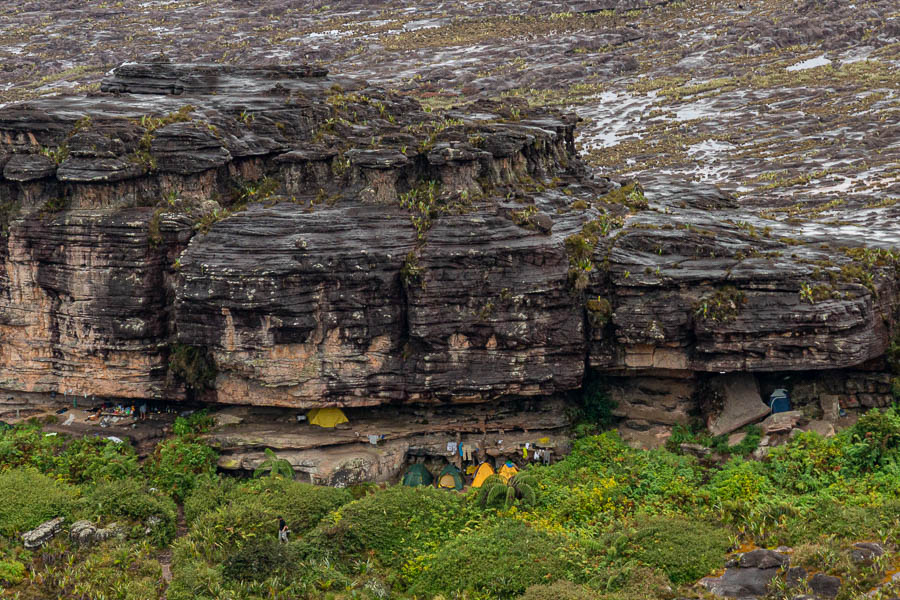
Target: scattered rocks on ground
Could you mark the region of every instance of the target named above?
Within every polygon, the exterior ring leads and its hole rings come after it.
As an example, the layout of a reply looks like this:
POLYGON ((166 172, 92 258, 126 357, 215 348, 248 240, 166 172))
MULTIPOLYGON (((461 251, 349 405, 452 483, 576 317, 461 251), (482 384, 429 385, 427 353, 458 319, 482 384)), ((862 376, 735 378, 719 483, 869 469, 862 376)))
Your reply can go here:
POLYGON ((123 534, 123 529, 116 523, 111 523, 105 528, 99 528, 87 520, 79 520, 72 524, 69 535, 71 539, 80 545, 88 545, 104 541, 113 537, 123 534))
POLYGON ((49 541, 60 531, 64 518, 58 517, 41 524, 37 527, 21 535, 25 549, 35 549, 40 547, 44 544, 49 541))
POLYGON ((821 573, 817 573, 808 579, 808 584, 815 596, 823 600, 835 598, 839 593, 841 585, 841 581, 839 577, 831 576, 821 573))
POLYGON ((712 593, 720 597, 735 598, 760 597, 767 594, 769 585, 779 572, 778 568, 759 569, 755 568, 739 568, 728 568, 722 576, 715 578, 704 578, 700 583, 712 593))
POLYGON ((786 567, 790 562, 789 556, 769 549, 756 549, 743 554, 740 559, 739 566, 743 568, 752 568, 767 569, 775 567, 786 567))
POLYGON ((709 430, 714 435, 721 435, 729 433, 743 426, 757 421, 769 413, 770 409, 761 401, 759 386, 754 375, 743 373, 735 373, 716 378, 712 384, 725 401, 722 411, 709 422, 709 430))
POLYGON ((801 428, 805 431, 812 431, 824 437, 831 437, 835 435, 835 429, 833 423, 823 420, 813 420, 801 428))
POLYGON ((770 415, 759 425, 765 434, 789 432, 798 424, 803 417, 802 411, 793 410, 770 415))
POLYGON ((854 563, 863 564, 871 564, 878 558, 884 555, 885 551, 881 544, 868 542, 861 542, 853 545, 850 554, 851 559, 854 563))

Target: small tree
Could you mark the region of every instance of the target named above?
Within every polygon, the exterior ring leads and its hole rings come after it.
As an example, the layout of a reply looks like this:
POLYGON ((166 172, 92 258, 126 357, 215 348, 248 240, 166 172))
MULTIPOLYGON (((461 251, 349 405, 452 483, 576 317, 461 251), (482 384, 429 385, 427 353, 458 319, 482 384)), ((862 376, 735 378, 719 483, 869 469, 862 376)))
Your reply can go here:
POLYGON ((517 499, 528 505, 532 505, 536 503, 538 485, 536 479, 528 473, 518 473, 506 481, 499 475, 492 475, 485 480, 479 493, 478 501, 483 508, 497 504, 507 508, 513 505, 517 499))
POLYGON ((259 477, 264 473, 268 471, 270 477, 282 477, 294 479, 294 471, 292 466, 288 460, 279 458, 269 447, 264 450, 266 458, 254 472, 254 477, 259 477))

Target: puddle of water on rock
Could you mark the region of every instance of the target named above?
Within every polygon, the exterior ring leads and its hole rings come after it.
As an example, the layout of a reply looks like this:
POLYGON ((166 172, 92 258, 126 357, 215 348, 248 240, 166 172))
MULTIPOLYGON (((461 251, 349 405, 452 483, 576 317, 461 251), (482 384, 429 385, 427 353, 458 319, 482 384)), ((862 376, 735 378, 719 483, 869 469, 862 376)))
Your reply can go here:
POLYGON ((714 183, 727 181, 734 175, 727 166, 721 164, 716 161, 710 162, 699 162, 696 164, 674 169, 658 169, 658 173, 684 179, 700 181, 706 183, 714 183))
POLYGON ((607 91, 587 101, 590 106, 570 106, 567 110, 574 110, 580 117, 592 120, 589 126, 582 128, 576 141, 586 148, 595 147, 609 147, 614 146, 633 133, 633 128, 641 119, 657 96, 655 92, 640 97, 626 92, 607 91))
POLYGON ((741 116, 739 112, 721 110, 714 107, 716 99, 704 99, 682 105, 673 111, 675 115, 674 120, 680 122, 701 119, 709 120, 716 119, 721 121, 735 118, 741 116))
POLYGON ((799 71, 819 67, 831 64, 832 61, 826 58, 824 54, 820 56, 812 58, 790 66, 786 67, 786 71, 799 71))
POLYGON ((863 46, 847 51, 840 60, 841 65, 849 64, 868 60, 868 58, 874 50, 874 48, 870 46, 863 46))
POLYGON ((402 31, 415 31, 425 29, 437 28, 445 25, 448 21, 447 19, 439 18, 432 19, 422 19, 405 23, 402 27, 402 31))
POLYGON ((705 140, 689 147, 686 152, 690 155, 712 155, 726 151, 733 150, 736 146, 728 142, 716 140, 705 140))

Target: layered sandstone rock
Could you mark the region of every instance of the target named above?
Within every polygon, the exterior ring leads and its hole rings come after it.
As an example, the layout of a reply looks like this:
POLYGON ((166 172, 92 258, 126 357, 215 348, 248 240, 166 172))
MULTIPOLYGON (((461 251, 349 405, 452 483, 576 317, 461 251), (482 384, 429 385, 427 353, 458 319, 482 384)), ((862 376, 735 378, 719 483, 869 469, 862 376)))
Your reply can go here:
POLYGON ((657 180, 644 188, 589 175, 574 150, 575 117, 510 104, 478 103, 465 112, 427 113, 412 99, 307 67, 238 68, 147 63, 118 68, 95 96, 46 98, 0 108, 0 198, 4 236, 0 251, 0 386, 20 392, 75 392, 113 398, 182 398, 189 393, 214 402, 289 407, 494 403, 517 398, 547 398, 578 389, 589 367, 615 377, 618 414, 639 428, 685 422, 696 408, 697 374, 833 370, 873 363, 888 347, 896 302, 895 255, 859 247, 858 241, 799 234, 786 222, 763 222, 713 186, 657 180), (175 353, 192 347, 213 374, 201 381, 170 367, 175 353))

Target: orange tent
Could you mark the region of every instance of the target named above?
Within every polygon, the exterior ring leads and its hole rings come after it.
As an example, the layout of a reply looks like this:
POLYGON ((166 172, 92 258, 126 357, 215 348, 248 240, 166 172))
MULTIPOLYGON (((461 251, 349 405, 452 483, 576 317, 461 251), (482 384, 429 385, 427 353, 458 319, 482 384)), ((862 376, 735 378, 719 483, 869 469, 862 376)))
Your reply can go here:
POLYGON ((480 488, 486 479, 490 476, 495 474, 494 470, 487 462, 481 463, 475 473, 475 476, 472 485, 473 488, 480 488))
POLYGON ((508 462, 502 466, 497 474, 505 481, 503 482, 508 482, 510 478, 518 473, 518 468, 513 464, 508 462))

